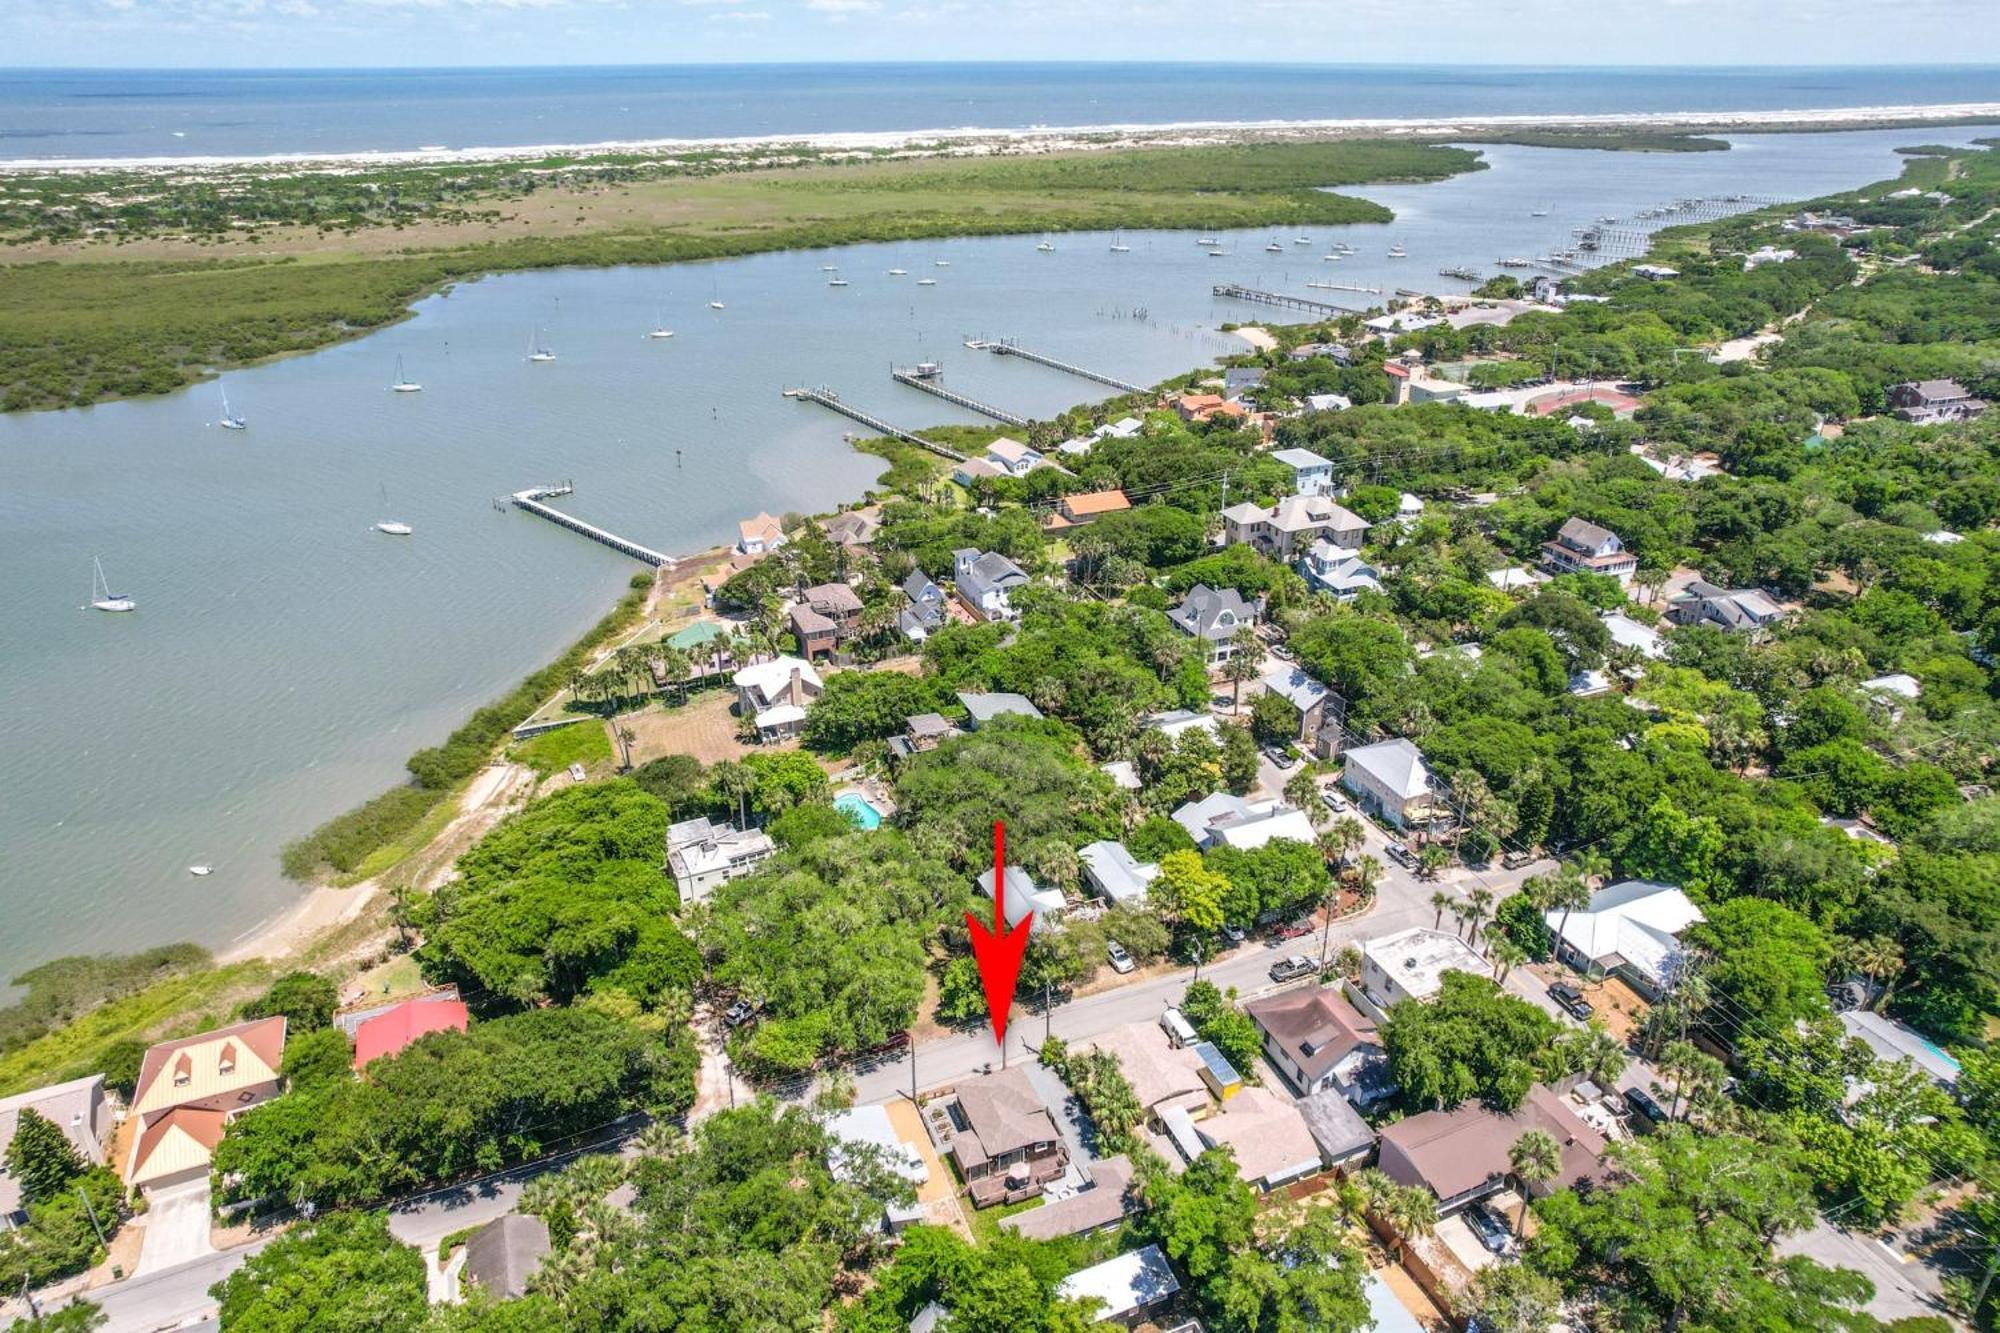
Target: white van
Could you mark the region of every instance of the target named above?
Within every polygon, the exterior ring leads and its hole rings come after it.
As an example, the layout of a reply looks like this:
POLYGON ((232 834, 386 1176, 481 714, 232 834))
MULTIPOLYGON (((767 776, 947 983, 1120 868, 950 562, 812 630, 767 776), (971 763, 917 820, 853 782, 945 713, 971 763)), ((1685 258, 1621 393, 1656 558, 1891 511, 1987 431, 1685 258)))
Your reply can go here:
POLYGON ((1159 1021, 1161 1027, 1168 1037, 1172 1046, 1178 1048, 1190 1046, 1197 1041, 1197 1034, 1190 1024, 1176 1007, 1168 1007, 1163 1013, 1159 1021))

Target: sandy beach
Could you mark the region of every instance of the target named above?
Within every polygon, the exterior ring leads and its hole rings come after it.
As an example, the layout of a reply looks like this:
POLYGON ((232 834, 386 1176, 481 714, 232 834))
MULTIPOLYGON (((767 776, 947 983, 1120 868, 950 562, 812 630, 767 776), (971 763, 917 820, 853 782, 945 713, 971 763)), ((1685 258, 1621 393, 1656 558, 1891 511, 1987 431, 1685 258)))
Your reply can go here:
POLYGON ((613 153, 671 154, 676 152, 761 151, 793 146, 820 154, 906 152, 922 156, 1056 152, 1128 147, 1188 145, 1247 138, 1370 136, 1454 136, 1526 130, 1587 131, 1764 132, 2000 121, 2000 101, 1808 109, 1499 116, 1476 118, 1386 118, 1097 124, 1006 129, 978 127, 723 138, 669 138, 527 145, 435 146, 409 150, 333 154, 299 153, 244 156, 59 157, 0 160, 0 172, 190 170, 266 167, 329 170, 492 162, 613 153))

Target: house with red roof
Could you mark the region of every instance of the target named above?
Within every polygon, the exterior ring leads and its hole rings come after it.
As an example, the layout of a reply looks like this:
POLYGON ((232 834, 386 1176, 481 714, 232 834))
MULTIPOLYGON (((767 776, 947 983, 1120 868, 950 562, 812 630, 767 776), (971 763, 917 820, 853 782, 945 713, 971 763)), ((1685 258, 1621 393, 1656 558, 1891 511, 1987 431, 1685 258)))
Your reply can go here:
POLYGON ((355 1029, 353 1067, 358 1073, 375 1060, 399 1053, 423 1036, 440 1031, 465 1031, 469 1024, 469 1011, 463 1002, 455 998, 421 997, 397 1004, 363 1022, 355 1029))

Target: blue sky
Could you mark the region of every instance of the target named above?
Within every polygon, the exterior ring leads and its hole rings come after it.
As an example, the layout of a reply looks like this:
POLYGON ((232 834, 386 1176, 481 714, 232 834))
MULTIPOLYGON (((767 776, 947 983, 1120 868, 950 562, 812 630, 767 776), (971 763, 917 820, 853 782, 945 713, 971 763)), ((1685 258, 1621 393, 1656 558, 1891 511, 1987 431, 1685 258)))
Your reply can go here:
POLYGON ((910 0, 0 0, 0 29, 9 35, 4 64, 243 67, 730 62, 778 60, 1085 59, 1571 64, 1871 64, 1888 55, 1897 63, 2000 63, 2000 23, 1993 0, 1599 0, 1430 0, 910 0))

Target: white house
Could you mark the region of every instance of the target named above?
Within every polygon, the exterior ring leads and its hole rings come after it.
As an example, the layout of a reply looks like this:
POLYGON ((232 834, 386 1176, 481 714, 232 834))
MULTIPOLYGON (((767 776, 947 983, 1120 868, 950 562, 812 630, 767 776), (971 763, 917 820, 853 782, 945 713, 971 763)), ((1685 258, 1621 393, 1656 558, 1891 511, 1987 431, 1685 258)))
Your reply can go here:
MULTIPOLYGON (((1032 914, 1035 920, 1032 930, 1039 931, 1047 928, 1066 911, 1067 903, 1060 889, 1040 886, 1023 867, 1009 865, 1005 872, 1003 907, 1007 923, 1010 928, 1032 914)), ((979 887, 988 900, 994 896, 995 873, 989 868, 978 876, 979 887)))
MULTIPOLYGON (((1273 451, 1269 457, 1292 468, 1295 474, 1294 489, 1300 495, 1326 495, 1333 489, 1333 465, 1331 461, 1308 449, 1294 447, 1273 451)), ((1323 395, 1323 397, 1337 397, 1337 395, 1323 395)))
POLYGON ((762 554, 774 551, 785 545, 787 540, 779 522, 766 512, 761 512, 754 517, 740 522, 738 549, 742 554, 762 554))
POLYGON ((985 456, 987 460, 1004 471, 1008 475, 1019 479, 1044 463, 1044 455, 1022 442, 1006 437, 999 437, 988 446, 985 456))
POLYGON ((1014 614, 1010 599, 1011 592, 1029 583, 1029 576, 1012 560, 996 552, 982 552, 971 547, 954 550, 954 583, 962 601, 984 620, 990 621, 1011 619, 1014 614))
POLYGON ((760 739, 771 740, 796 734, 803 728, 807 706, 823 692, 823 682, 810 663, 796 657, 780 656, 771 660, 743 668, 731 678, 738 691, 739 714, 753 717, 760 739))
POLYGON ((1247 501, 1224 509, 1225 539, 1228 544, 1249 544, 1283 563, 1297 559, 1314 541, 1323 539, 1351 551, 1363 545, 1369 523, 1323 495, 1297 495, 1284 498, 1268 509, 1247 501))
POLYGON ((1346 750, 1341 781, 1364 807, 1400 829, 1429 819, 1436 790, 1432 774, 1419 748, 1406 738, 1398 738, 1346 750))
POLYGON ((1628 880, 1597 890, 1585 908, 1565 914, 1559 910, 1545 912, 1545 919, 1557 943, 1558 956, 1580 970, 1621 977, 1644 997, 1653 998, 1677 979, 1685 958, 1678 937, 1689 926, 1705 919, 1681 887, 1646 880, 1628 880))
POLYGON ((1606 612, 1601 618, 1615 645, 1634 649, 1649 659, 1658 660, 1665 658, 1665 646, 1660 634, 1654 629, 1619 612, 1606 612))
POLYGON ((1189 730, 1201 730, 1218 744, 1222 743, 1221 720, 1212 712, 1177 709, 1144 715, 1139 720, 1143 731, 1157 731, 1170 740, 1176 741, 1189 730))
POLYGON ((1301 811, 1276 799, 1249 799, 1221 791, 1203 799, 1181 805, 1171 815, 1203 849, 1228 845, 1242 850, 1253 849, 1280 838, 1311 844, 1316 836, 1309 818, 1301 811))
POLYGON ((740 830, 728 824, 714 824, 706 816, 671 824, 668 833, 668 863, 682 903, 703 901, 717 887, 751 871, 755 866, 775 853, 775 845, 763 830, 740 830))
POLYGON ((1350 602, 1363 591, 1381 591, 1378 570, 1351 551, 1322 539, 1314 544, 1299 563, 1299 570, 1312 586, 1324 590, 1343 602, 1350 602))
POLYGON ((1552 540, 1543 543, 1542 564, 1556 573, 1589 573, 1615 577, 1621 584, 1629 581, 1638 566, 1637 557, 1626 550, 1617 534, 1608 529, 1578 517, 1572 517, 1564 523, 1552 540))
POLYGON ((1203 647, 1205 660, 1212 667, 1228 662, 1235 652, 1234 637, 1242 628, 1256 626, 1258 613, 1257 604, 1248 601, 1234 588, 1214 589, 1197 583, 1179 605, 1168 610, 1166 614, 1175 627, 1200 641, 1203 647))
POLYGON ((1078 852, 1086 881, 1105 899, 1114 904, 1143 902, 1149 885, 1159 874, 1158 864, 1139 862, 1120 841, 1101 840, 1087 845, 1078 852))
POLYGON ((1483 976, 1491 974, 1487 961, 1456 934, 1424 927, 1414 927, 1362 943, 1361 997, 1376 1007, 1378 1013, 1403 1000, 1430 1001, 1440 992, 1444 972, 1457 971, 1483 976))

